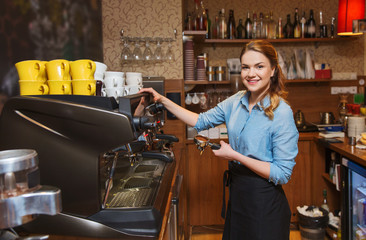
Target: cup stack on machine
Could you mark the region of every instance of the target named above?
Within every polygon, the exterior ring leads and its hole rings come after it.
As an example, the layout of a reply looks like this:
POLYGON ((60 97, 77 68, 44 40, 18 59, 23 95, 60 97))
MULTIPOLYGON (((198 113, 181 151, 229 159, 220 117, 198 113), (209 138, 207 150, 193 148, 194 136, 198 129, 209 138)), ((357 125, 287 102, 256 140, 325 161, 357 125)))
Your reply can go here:
POLYGON ((142 73, 134 72, 129 72, 107 71, 107 65, 103 63, 86 59, 82 59, 73 61, 69 61, 64 59, 56 59, 50 61, 30 60, 22 61, 15 64, 19 77, 20 95, 80 95, 95 96, 114 97, 117 101, 119 97, 135 94, 143 87, 142 82, 142 73))

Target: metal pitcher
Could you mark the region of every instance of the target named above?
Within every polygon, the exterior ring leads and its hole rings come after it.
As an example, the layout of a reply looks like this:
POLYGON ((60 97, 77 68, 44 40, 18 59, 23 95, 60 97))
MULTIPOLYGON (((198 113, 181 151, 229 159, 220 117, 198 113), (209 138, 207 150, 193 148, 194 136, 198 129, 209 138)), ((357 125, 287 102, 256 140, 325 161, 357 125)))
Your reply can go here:
POLYGON ((323 124, 334 124, 335 120, 335 118, 332 112, 320 112, 321 122, 323 124))

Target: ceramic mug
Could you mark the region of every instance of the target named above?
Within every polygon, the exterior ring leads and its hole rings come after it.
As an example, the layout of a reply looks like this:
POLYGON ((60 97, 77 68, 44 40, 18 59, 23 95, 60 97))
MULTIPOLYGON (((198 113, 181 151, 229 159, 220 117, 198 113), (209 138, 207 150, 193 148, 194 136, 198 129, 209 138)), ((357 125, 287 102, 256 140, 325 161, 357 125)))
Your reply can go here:
POLYGON ((42 61, 36 60, 25 60, 27 61, 22 61, 15 64, 19 77, 19 80, 30 80, 45 81, 44 78, 44 65, 42 61))
POLYGON ((139 91, 142 87, 142 85, 129 85, 125 87, 127 88, 130 95, 133 94, 135 94, 139 92, 139 91))
POLYGON ((94 96, 96 91, 96 80, 72 80, 72 90, 74 95, 90 95, 94 96))
POLYGON ((116 88, 118 87, 114 87, 110 88, 103 88, 102 91, 102 96, 113 97, 116 99, 119 97, 125 96, 128 95, 128 89, 126 87, 122 87, 116 88))
POLYGON ((70 95, 72 94, 71 81, 72 80, 49 80, 47 81, 49 88, 49 94, 54 95, 70 95))
POLYGON ((47 75, 49 80, 69 80, 71 79, 70 74, 70 65, 68 61, 63 59, 56 59, 58 60, 53 60, 46 63, 46 67, 47 75))
POLYGON ((43 95, 48 94, 49 90, 49 87, 41 81, 33 80, 19 80, 20 94, 21 95, 43 95))
POLYGON ((94 61, 86 59, 81 59, 83 60, 78 60, 71 62, 70 63, 70 70, 71 76, 73 80, 94 80, 94 75, 96 67, 96 65, 94 61))
POLYGON ((141 85, 142 83, 142 73, 132 72, 126 72, 126 85, 141 85))
POLYGON ((110 71, 106 71, 105 73, 104 80, 104 84, 106 88, 119 87, 123 87, 125 84, 124 72, 118 72, 110 71))
POLYGON ((107 65, 106 65, 103 63, 95 61, 96 67, 94 75, 94 79, 96 80, 100 80, 103 81, 104 77, 104 75, 107 69, 107 65))

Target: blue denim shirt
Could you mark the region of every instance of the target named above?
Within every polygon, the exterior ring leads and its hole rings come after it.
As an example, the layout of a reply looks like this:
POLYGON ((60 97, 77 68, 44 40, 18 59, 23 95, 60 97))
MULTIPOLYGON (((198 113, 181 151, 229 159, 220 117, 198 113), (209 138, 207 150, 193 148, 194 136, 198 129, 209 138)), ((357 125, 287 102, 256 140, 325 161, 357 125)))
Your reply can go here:
MULTIPOLYGON (((270 162, 270 173, 269 180, 276 184, 283 184, 287 183, 291 176, 298 150, 297 146, 299 134, 295 125, 292 111, 289 105, 282 100, 274 112, 274 117, 272 121, 266 116, 263 109, 259 104, 255 105, 249 114, 249 100, 250 92, 240 91, 206 112, 200 113, 195 128, 198 132, 226 122, 230 146, 236 151, 248 157, 267 162, 270 162)), ((263 107, 269 106, 269 96, 267 96, 262 100, 263 107)))

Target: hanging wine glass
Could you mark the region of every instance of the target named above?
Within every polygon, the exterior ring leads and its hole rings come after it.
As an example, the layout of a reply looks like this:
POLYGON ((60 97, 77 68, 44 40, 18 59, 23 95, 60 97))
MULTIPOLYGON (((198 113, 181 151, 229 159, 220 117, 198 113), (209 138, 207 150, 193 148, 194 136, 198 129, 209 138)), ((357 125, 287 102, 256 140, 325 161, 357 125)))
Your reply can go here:
POLYGON ((172 39, 168 39, 167 42, 168 40, 168 47, 167 51, 165 55, 165 59, 169 61, 174 61, 174 55, 172 49, 172 43, 171 45, 172 39))
POLYGON ((133 58, 134 60, 138 60, 138 61, 143 59, 143 55, 141 50, 140 48, 139 39, 136 39, 135 42, 135 46, 133 52, 133 58))
POLYGON ((153 60, 153 55, 152 51, 150 47, 150 38, 146 38, 145 49, 143 55, 143 59, 147 61, 152 60, 153 60))
POLYGON ((121 57, 122 61, 127 61, 132 59, 132 54, 130 49, 129 47, 128 40, 126 37, 126 40, 124 42, 124 46, 122 50, 121 57))
POLYGON ((163 60, 163 56, 162 49, 160 43, 161 39, 159 37, 157 40, 157 46, 154 53, 154 59, 158 61, 159 61, 163 60))

